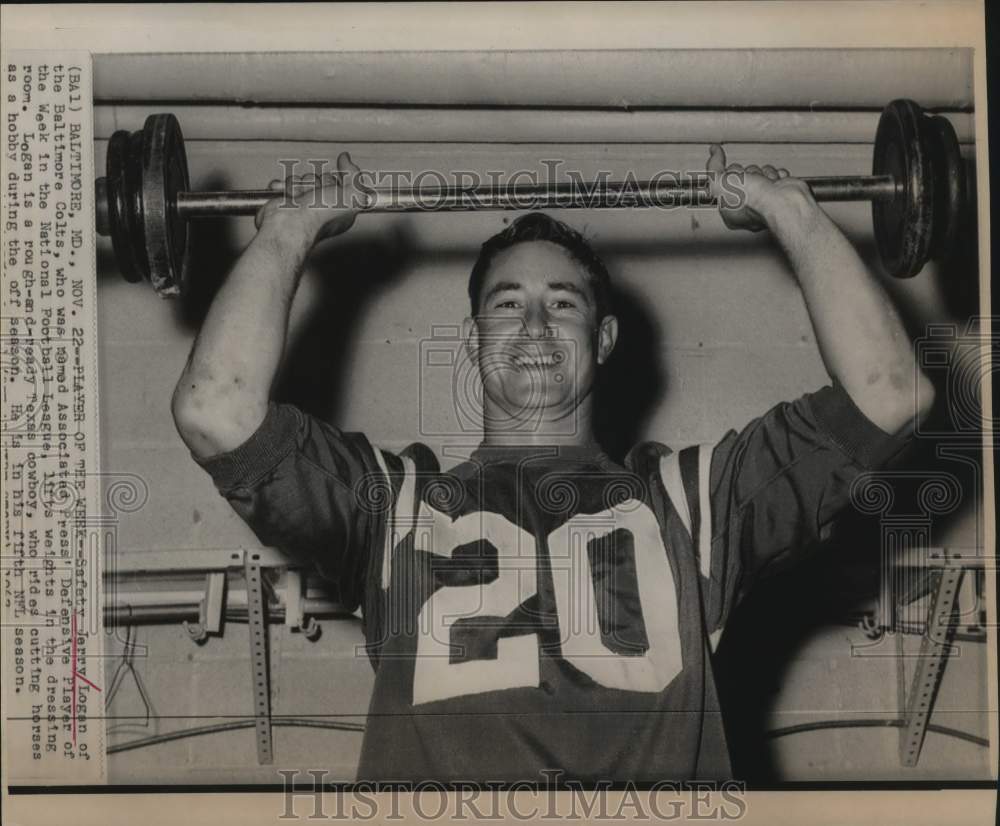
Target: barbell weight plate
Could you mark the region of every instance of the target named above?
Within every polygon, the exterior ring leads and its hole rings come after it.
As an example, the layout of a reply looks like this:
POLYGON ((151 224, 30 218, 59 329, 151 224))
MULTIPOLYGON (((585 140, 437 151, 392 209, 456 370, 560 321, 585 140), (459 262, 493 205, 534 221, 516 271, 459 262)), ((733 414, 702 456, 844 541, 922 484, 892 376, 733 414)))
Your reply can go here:
POLYGON ((935 185, 934 226, 931 253, 935 259, 948 258, 952 254, 962 218, 962 212, 966 197, 966 174, 958 140, 953 126, 947 118, 939 116, 925 118, 927 141, 931 148, 933 175, 935 185))
POLYGON ((146 254, 152 286, 161 297, 172 297, 185 293, 189 252, 187 220, 179 215, 176 208, 178 191, 189 191, 188 171, 182 134, 176 117, 170 113, 149 115, 143 129, 143 182, 142 193, 146 254))
POLYGON ((135 247, 134 221, 132 213, 134 198, 130 199, 126 191, 131 177, 128 167, 128 160, 130 144, 130 133, 122 129, 113 133, 108 143, 106 158, 106 180, 105 185, 109 228, 116 261, 124 279, 133 283, 140 281, 145 277, 144 268, 140 262, 145 256, 145 249, 135 247))
POLYGON ((107 176, 101 176, 95 180, 95 228, 98 235, 105 237, 109 237, 111 232, 108 208, 107 176))
POLYGON ((123 193, 126 200, 126 212, 129 222, 128 228, 134 259, 144 279, 149 280, 149 266, 145 243, 145 217, 143 200, 144 194, 143 151, 144 138, 142 132, 134 132, 129 137, 126 156, 126 173, 123 193))
POLYGON ((872 201, 874 236, 883 265, 892 276, 906 278, 916 275, 929 258, 933 233, 934 187, 930 148, 927 142, 927 133, 922 122, 925 118, 919 105, 910 100, 898 99, 887 105, 879 120, 874 144, 873 175, 893 175, 900 183, 899 192, 893 200, 872 201))

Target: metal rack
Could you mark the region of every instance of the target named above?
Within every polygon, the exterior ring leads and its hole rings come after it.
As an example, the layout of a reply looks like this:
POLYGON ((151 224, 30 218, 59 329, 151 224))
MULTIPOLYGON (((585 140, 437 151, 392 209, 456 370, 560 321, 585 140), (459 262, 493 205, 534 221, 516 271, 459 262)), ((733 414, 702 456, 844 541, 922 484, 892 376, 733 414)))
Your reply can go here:
POLYGON ((202 645, 210 636, 223 634, 226 618, 245 615, 249 628, 250 657, 258 763, 265 766, 273 761, 271 730, 270 677, 267 628, 269 622, 279 620, 290 630, 300 632, 311 641, 318 639, 322 629, 317 619, 353 617, 342 605, 322 595, 318 588, 310 586, 310 578, 291 564, 287 556, 271 548, 186 550, 182 549, 130 552, 108 557, 104 575, 106 581, 104 614, 106 625, 124 625, 181 622, 192 641, 202 645))
POLYGON ((914 673, 907 688, 904 635, 898 627, 898 599, 896 594, 890 594, 892 607, 889 629, 895 632, 898 701, 903 723, 899 730, 899 755, 902 766, 912 767, 917 765, 939 688, 949 659, 956 651, 950 639, 958 619, 955 609, 962 579, 966 572, 985 569, 986 558, 972 554, 950 553, 946 548, 932 548, 904 554, 895 564, 897 568, 925 568, 931 575, 928 607, 914 673))
MULTIPOLYGON (((315 641, 321 632, 320 619, 355 617, 345 607, 323 595, 308 575, 293 566, 286 555, 272 548, 141 551, 118 554, 105 568, 105 620, 107 624, 167 623, 180 621, 193 641, 202 644, 211 636, 222 634, 227 617, 245 617, 249 627, 250 655, 258 761, 268 765, 272 760, 270 682, 267 641, 267 623, 277 621, 315 641)), ((926 576, 919 589, 902 595, 898 577, 889 576, 883 584, 876 613, 860 626, 872 637, 894 636, 897 668, 899 751, 901 765, 913 767, 918 762, 944 672, 955 649, 952 639, 958 619, 955 608, 965 572, 985 570, 986 557, 942 548, 909 547, 898 554, 890 566, 897 571, 922 571, 926 576), (925 620, 916 624, 902 617, 903 605, 929 596, 925 620), (915 656, 904 651, 905 636, 921 633, 920 649, 915 656), (906 663, 915 659, 917 667, 908 681, 906 663)))

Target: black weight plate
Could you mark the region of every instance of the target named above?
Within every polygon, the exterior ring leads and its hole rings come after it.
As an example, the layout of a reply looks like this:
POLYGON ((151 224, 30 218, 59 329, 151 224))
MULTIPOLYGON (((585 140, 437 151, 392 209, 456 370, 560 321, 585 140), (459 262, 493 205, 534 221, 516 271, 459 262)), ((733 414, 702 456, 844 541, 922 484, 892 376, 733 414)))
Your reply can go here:
POLYGON ((98 235, 110 238, 111 230, 109 221, 107 176, 100 176, 95 181, 95 229, 98 235))
POLYGON ((911 100, 899 99, 889 103, 880 117, 874 145, 873 175, 893 175, 900 183, 899 191, 893 200, 872 202, 874 234, 883 266, 893 276, 905 278, 915 275, 929 258, 933 233, 934 185, 930 153, 922 123, 924 116, 920 106, 911 100))
POLYGON ((177 192, 189 190, 188 170, 182 135, 178 121, 171 113, 150 115, 146 120, 143 131, 143 203, 145 226, 145 248, 151 283, 161 297, 177 296, 185 292, 189 252, 187 222, 177 211, 177 192))
POLYGON ((145 258, 145 250, 141 247, 136 249, 133 228, 138 220, 131 213, 135 199, 128 196, 126 190, 130 176, 127 172, 130 134, 122 129, 113 133, 108 142, 106 160, 106 189, 108 221, 116 262, 124 279, 134 283, 144 279, 144 268, 139 262, 145 258))
POLYGON ((961 222, 963 206, 966 198, 966 173, 956 133, 949 120, 941 116, 925 118, 926 140, 931 149, 933 176, 935 184, 934 225, 931 253, 935 258, 947 258, 952 252, 961 222))
POLYGON ((144 136, 140 130, 129 135, 126 152, 125 175, 125 184, 123 191, 126 201, 125 215, 127 219, 130 241, 135 261, 144 279, 149 280, 150 275, 145 238, 145 214, 143 196, 145 186, 142 161, 144 136))

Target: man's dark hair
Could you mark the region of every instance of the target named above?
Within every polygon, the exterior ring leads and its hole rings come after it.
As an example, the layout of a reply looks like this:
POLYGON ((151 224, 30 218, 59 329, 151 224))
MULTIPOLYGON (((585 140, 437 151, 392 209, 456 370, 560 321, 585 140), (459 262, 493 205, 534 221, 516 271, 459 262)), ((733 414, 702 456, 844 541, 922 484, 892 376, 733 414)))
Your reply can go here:
POLYGON ((582 234, 560 221, 540 212, 531 212, 520 217, 504 230, 489 238, 482 246, 478 257, 471 271, 468 288, 473 316, 478 313, 483 281, 494 259, 500 252, 519 243, 535 241, 547 241, 558 245, 567 251, 573 259, 584 268, 588 276, 587 280, 593 292, 598 321, 611 312, 610 301, 610 277, 606 267, 582 234))

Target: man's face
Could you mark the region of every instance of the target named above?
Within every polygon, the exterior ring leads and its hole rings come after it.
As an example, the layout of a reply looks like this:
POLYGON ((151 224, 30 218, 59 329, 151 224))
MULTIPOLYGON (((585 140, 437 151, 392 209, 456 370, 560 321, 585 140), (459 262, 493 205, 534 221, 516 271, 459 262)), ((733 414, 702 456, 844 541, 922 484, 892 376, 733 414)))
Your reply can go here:
POLYGON ((470 351, 477 360, 485 394, 484 407, 487 428, 526 430, 571 417, 592 389, 597 367, 609 357, 617 334, 617 321, 610 315, 599 321, 593 292, 585 271, 562 246, 546 241, 521 242, 497 254, 482 284, 478 317, 468 321, 470 351))

